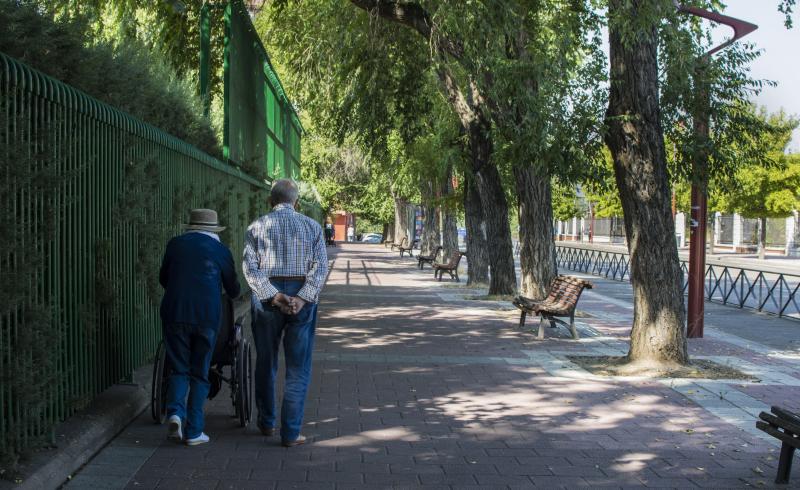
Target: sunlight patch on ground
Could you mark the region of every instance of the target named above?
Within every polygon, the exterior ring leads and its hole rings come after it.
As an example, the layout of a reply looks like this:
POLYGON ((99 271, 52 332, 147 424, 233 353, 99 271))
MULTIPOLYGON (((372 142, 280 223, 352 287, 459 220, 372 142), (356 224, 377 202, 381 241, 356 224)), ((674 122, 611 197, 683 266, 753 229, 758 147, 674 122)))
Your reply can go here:
POLYGON ((567 402, 574 402, 574 398, 564 398, 560 400, 549 400, 553 405, 543 407, 542 403, 546 401, 545 396, 535 392, 513 393, 499 391, 501 392, 456 392, 444 397, 434 397, 434 402, 442 413, 458 421, 491 420, 498 420, 509 417, 531 416, 531 407, 536 407, 537 415, 546 415, 555 416, 562 415, 574 410, 567 402))
POLYGON ((356 434, 315 442, 315 445, 323 447, 347 447, 368 445, 378 441, 392 441, 415 442, 422 440, 420 436, 412 431, 404 427, 394 427, 386 429, 366 431, 356 434))

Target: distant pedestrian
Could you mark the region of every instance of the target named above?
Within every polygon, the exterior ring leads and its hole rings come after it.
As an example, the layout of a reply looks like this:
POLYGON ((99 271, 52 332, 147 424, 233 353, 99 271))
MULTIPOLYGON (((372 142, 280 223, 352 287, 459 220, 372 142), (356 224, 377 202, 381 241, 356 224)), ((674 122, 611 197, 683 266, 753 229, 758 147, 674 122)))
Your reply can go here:
POLYGON ((185 234, 170 239, 161 265, 159 279, 165 290, 160 309, 167 360, 171 368, 167 394, 168 438, 178 441, 183 440, 185 426, 186 445, 195 445, 209 442, 209 437, 203 432, 204 420, 203 407, 209 391, 208 372, 221 320, 222 285, 230 298, 235 298, 241 293, 231 252, 220 240, 217 233, 225 229, 219 225, 216 211, 206 209, 196 209, 191 211, 185 234))
POLYGON ((354 240, 354 228, 351 224, 347 229, 347 241, 349 242, 353 242, 354 240))
POLYGON ((298 197, 298 188, 292 180, 280 179, 273 184, 270 199, 273 211, 253 222, 247 230, 243 264, 244 274, 252 290, 252 330, 257 352, 255 380, 258 415, 257 424, 262 434, 270 436, 276 433, 276 407, 275 388, 280 345, 283 341, 286 367, 280 429, 282 444, 287 447, 303 444, 307 439, 300 434, 303 418, 305 400, 311 377, 312 355, 317 317, 317 301, 327 275, 328 264, 322 229, 319 224, 295 210, 298 197))

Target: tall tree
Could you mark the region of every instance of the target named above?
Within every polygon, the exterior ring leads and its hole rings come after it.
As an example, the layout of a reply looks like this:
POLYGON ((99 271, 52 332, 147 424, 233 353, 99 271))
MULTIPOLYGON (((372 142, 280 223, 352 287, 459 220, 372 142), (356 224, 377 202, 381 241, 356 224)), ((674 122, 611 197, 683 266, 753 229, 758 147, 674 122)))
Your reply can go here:
POLYGON ((585 2, 567 0, 509 1, 483 0, 475 9, 482 14, 464 18, 478 17, 482 20, 463 27, 479 42, 466 43, 465 48, 477 50, 473 58, 480 58, 483 76, 479 79, 487 94, 497 147, 496 156, 502 162, 509 165, 520 228, 521 295, 541 300, 546 294, 556 269, 552 224, 553 217, 551 176, 558 175, 563 181, 573 181, 597 155, 601 141, 602 105, 605 93, 599 89, 598 80, 603 79, 604 59, 599 49, 599 18, 585 2))
MULTIPOLYGON (((508 206, 499 171, 492 157, 494 150, 486 97, 477 80, 479 74, 475 70, 476 64, 464 58, 464 40, 453 34, 440 31, 434 16, 420 3, 395 0, 350 0, 354 5, 374 15, 409 28, 421 36, 430 46, 433 57, 432 62, 440 80, 442 89, 459 119, 466 139, 466 147, 470 165, 470 184, 475 192, 465 192, 465 205, 468 221, 477 218, 478 212, 474 196, 479 200, 482 224, 468 223, 468 231, 484 228, 491 247, 479 251, 483 244, 480 236, 471 241, 474 250, 468 250, 471 268, 486 253, 491 268, 489 294, 511 294, 517 289, 508 216, 508 206)), ((454 15, 458 13, 444 9, 441 13, 454 15)))
MULTIPOLYGON (((418 202, 419 188, 406 165, 414 160, 407 155, 407 149, 423 131, 433 105, 428 87, 431 78, 419 67, 427 64, 427 52, 423 43, 415 36, 398 26, 373 22, 365 15, 354 15, 350 9, 344 9, 332 2, 292 1, 288 2, 272 2, 257 16, 255 24, 287 88, 296 95, 301 114, 310 116, 303 120, 307 130, 328 140, 335 146, 352 145, 364 153, 369 171, 371 188, 378 182, 384 182, 383 195, 373 192, 366 194, 379 201, 374 204, 392 203, 398 207, 392 211, 387 236, 399 241, 403 236, 392 237, 396 216, 402 216, 407 202, 418 202)), ((354 209, 352 200, 348 205, 349 210, 365 209, 367 203, 358 197, 359 207, 354 209)))
POLYGON ((792 212, 800 208, 800 155, 786 155, 786 150, 791 139, 792 131, 798 127, 798 120, 787 116, 782 111, 769 115, 763 110, 756 114, 760 120, 774 130, 771 134, 749 142, 757 148, 746 153, 759 156, 763 154, 767 158, 744 159, 731 178, 721 183, 722 193, 720 206, 729 211, 734 211, 747 218, 755 218, 759 219, 758 248, 758 257, 764 260, 766 253, 767 218, 784 218, 792 216, 792 212))
POLYGON ((671 197, 659 103, 658 50, 658 28, 669 9, 673 9, 672 3, 665 0, 609 0, 608 8, 610 55, 610 96, 606 117, 607 131, 605 139, 613 157, 615 174, 623 210, 630 257, 630 272, 634 295, 634 317, 628 359, 635 364, 653 364, 667 367, 687 364, 688 358, 684 328, 682 280, 671 210, 671 197))
POLYGON ((442 234, 442 244, 444 257, 450 257, 454 252, 459 250, 457 226, 457 212, 459 208, 458 198, 453 183, 454 178, 452 165, 448 165, 445 174, 445 178, 442 182, 442 189, 441 194, 442 198, 440 212, 442 220, 441 224, 442 234))

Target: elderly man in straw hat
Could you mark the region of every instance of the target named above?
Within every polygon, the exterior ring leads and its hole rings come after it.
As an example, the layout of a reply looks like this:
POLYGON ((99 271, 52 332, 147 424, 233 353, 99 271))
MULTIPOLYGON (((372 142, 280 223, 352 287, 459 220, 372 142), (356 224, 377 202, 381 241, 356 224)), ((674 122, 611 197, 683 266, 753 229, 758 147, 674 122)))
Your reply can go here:
POLYGON ((208 443, 209 437, 203 432, 204 420, 203 407, 209 391, 208 372, 221 320, 221 285, 230 297, 235 298, 241 293, 231 252, 221 241, 217 233, 225 229, 219 225, 216 211, 206 209, 195 209, 190 212, 190 222, 185 225, 186 233, 171 239, 167 246, 160 271, 160 283, 165 289, 160 311, 167 358, 173 370, 168 382, 167 404, 168 420, 168 438, 178 441, 184 440, 189 445, 208 443))
POLYGON ((276 433, 276 412, 275 385, 280 345, 283 341, 286 370, 281 416, 280 434, 283 446, 290 447, 305 443, 306 438, 300 434, 303 418, 305 400, 310 380, 318 298, 326 278, 328 266, 325 243, 321 226, 312 219, 297 212, 298 188, 292 180, 280 179, 273 184, 270 199, 273 207, 271 212, 253 222, 247 230, 243 264, 244 275, 252 290, 252 330, 257 352, 255 380, 258 412, 258 426, 264 436, 276 433))

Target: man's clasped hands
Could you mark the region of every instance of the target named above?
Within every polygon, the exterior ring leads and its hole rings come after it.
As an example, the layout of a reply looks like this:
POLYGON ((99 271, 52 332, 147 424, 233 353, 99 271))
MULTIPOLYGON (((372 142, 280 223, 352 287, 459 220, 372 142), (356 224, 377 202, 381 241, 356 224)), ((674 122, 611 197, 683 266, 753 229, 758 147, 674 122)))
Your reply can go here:
POLYGON ((277 293, 270 301, 271 305, 279 308, 282 313, 288 315, 296 315, 303 307, 307 303, 302 298, 298 297, 289 296, 282 293, 277 293))

